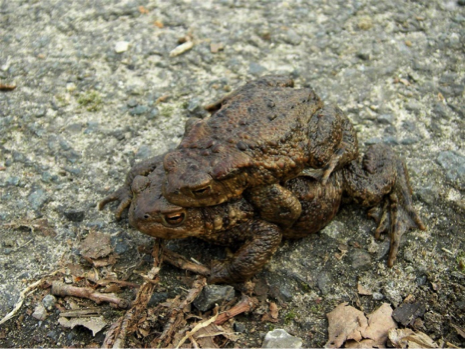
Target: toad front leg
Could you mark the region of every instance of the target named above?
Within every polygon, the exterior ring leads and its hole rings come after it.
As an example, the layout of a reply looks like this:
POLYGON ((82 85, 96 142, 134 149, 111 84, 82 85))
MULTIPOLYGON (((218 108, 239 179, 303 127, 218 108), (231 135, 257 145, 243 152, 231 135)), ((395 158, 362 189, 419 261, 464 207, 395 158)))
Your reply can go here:
POLYGON ((279 225, 283 228, 290 227, 298 219, 301 214, 302 210, 301 204, 297 197, 289 190, 278 184, 271 184, 273 185, 262 186, 251 188, 243 194, 247 199, 260 213, 261 218, 269 222, 275 223, 279 225))
POLYGON ((132 198, 131 186, 135 177, 138 176, 146 176, 156 169, 156 167, 161 165, 163 160, 163 156, 157 156, 142 161, 133 166, 130 171, 127 175, 123 186, 118 189, 114 192, 106 197, 100 202, 98 206, 99 210, 101 210, 109 203, 113 201, 118 201, 120 202, 115 212, 115 216, 117 220, 121 219, 121 215, 126 208, 130 206, 132 198))
POLYGON ((343 170, 344 178, 345 193, 356 202, 367 207, 371 207, 369 214, 376 222, 378 226, 375 232, 375 237, 380 238, 381 233, 387 233, 390 239, 390 248, 387 266, 392 267, 396 259, 401 237, 409 229, 417 229, 425 230, 426 228, 413 205, 412 196, 412 190, 409 182, 409 178, 405 163, 387 145, 377 144, 368 149, 361 164, 355 161, 343 170))
POLYGON ((239 249, 232 258, 224 261, 218 261, 213 264, 209 281, 211 283, 232 283, 243 282, 249 279, 262 269, 264 265, 268 263, 279 246, 282 236, 280 228, 273 224, 260 220, 256 220, 251 223, 243 225, 237 228, 243 230, 243 234, 250 234, 251 238, 246 241, 239 249))

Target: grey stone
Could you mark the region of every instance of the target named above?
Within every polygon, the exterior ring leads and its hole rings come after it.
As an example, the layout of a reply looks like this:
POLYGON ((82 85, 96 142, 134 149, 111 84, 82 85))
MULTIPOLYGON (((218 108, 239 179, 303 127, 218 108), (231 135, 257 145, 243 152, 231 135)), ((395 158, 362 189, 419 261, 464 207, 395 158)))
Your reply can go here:
POLYGON ((150 147, 146 145, 142 145, 138 150, 135 157, 138 159, 144 159, 150 157, 152 151, 151 147, 150 147))
POLYGON ((154 307, 167 300, 168 296, 168 293, 166 292, 154 292, 151 297, 149 301, 147 306, 150 308, 150 307, 154 307))
POLYGON ((365 266, 366 266, 370 265, 372 261, 371 257, 368 253, 363 250, 359 249, 357 249, 351 254, 352 262, 352 267, 356 269, 359 269, 365 266))
POLYGON ((453 151, 441 151, 437 157, 437 162, 445 171, 447 179, 451 181, 461 180, 464 184, 465 178, 465 156, 453 151))
POLYGON ((377 117, 377 121, 381 124, 393 124, 394 120, 394 116, 391 114, 382 114, 377 117))
POLYGON ((251 75, 255 75, 258 76, 265 72, 267 69, 261 65, 257 63, 251 62, 249 65, 249 72, 251 75))
POLYGON ((219 305, 223 302, 232 300, 235 296, 235 292, 233 287, 228 285, 207 285, 202 291, 199 296, 195 299, 193 303, 198 310, 202 311, 206 311, 212 308, 217 304, 219 305))
POLYGON ((138 104, 137 100, 133 98, 132 98, 127 102, 127 106, 131 108, 133 108, 137 106, 138 104))
POLYGON ((235 322, 233 326, 234 331, 237 332, 242 333, 246 332, 246 327, 243 323, 239 322, 235 322))
POLYGON ((28 200, 33 210, 38 210, 48 201, 49 197, 48 195, 43 189, 39 188, 36 188, 32 190, 28 196, 28 200))
POLYGON ((283 41, 292 45, 298 45, 302 42, 302 38, 292 29, 288 29, 284 34, 282 37, 282 39, 283 41))
POLYGON ((275 329, 275 330, 268 332, 265 337, 264 341, 261 348, 301 348, 302 344, 302 340, 300 338, 292 336, 282 329, 275 329))
POLYGON ((45 308, 42 304, 38 304, 35 308, 35 309, 32 315, 34 318, 41 321, 45 320, 47 316, 47 312, 45 308))
POLYGON ((146 113, 149 109, 147 106, 143 105, 139 105, 129 111, 129 114, 133 116, 141 115, 146 113))
POLYGON ((69 210, 64 212, 65 217, 69 220, 75 222, 82 222, 84 219, 85 215, 84 211, 80 210, 69 210))
POLYGON ((330 274, 329 273, 324 271, 325 272, 321 272, 317 277, 317 285, 318 287, 324 295, 327 294, 331 291, 331 286, 333 283, 333 281, 330 274))
POLYGON ((54 307, 57 301, 56 297, 52 295, 48 294, 50 295, 46 295, 42 300, 42 303, 46 310, 51 311, 54 307))
POLYGON ((375 292, 372 294, 372 298, 375 300, 382 300, 384 297, 385 296, 381 293, 379 292, 375 292))
POLYGON ((158 108, 152 108, 148 114, 147 117, 149 119, 154 119, 160 114, 158 108))

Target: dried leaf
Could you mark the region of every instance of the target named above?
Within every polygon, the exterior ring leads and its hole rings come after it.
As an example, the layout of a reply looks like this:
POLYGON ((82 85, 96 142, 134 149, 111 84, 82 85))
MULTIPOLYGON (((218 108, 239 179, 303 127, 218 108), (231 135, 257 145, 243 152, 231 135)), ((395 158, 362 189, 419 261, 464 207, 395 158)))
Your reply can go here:
POLYGON ((329 339, 325 346, 327 348, 339 348, 348 339, 352 339, 360 342, 363 338, 361 333, 367 328, 368 324, 364 313, 348 305, 348 303, 344 302, 336 307, 333 311, 327 314, 329 325, 328 331, 329 333, 329 339))
POLYGON ((109 255, 112 251, 110 240, 110 236, 106 234, 100 233, 95 231, 91 231, 84 241, 80 245, 81 255, 85 258, 97 259, 105 257, 109 255))
POLYGON ((388 303, 383 303, 380 307, 368 316, 368 326, 363 333, 363 337, 373 339, 378 341, 383 340, 384 345, 388 335, 389 330, 396 328, 397 326, 392 318, 392 314, 393 310, 388 303))
POLYGON ((437 348, 439 347, 429 336, 422 332, 415 332, 410 329, 407 328, 403 329, 393 329, 389 331, 388 336, 392 346, 396 348, 437 348))
POLYGON ((92 331, 93 335, 94 336, 106 326, 107 322, 105 321, 103 315, 98 317, 82 318, 74 318, 69 320, 64 317, 60 317, 58 321, 60 325, 71 329, 78 325, 84 326, 85 327, 92 331))
POLYGON ((388 303, 385 303, 371 314, 366 318, 362 312, 350 306, 347 306, 347 303, 342 303, 330 313, 327 316, 329 320, 329 340, 325 347, 341 347, 344 342, 348 340, 344 347, 355 348, 361 348, 372 347, 379 348, 386 347, 386 342, 389 330, 396 328, 396 324, 392 318, 392 309, 388 303))

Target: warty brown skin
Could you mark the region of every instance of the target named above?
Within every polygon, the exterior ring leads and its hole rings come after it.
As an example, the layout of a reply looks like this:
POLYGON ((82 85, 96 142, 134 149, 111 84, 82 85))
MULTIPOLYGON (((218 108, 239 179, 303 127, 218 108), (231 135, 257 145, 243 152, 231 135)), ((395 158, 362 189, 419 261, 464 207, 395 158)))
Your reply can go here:
POLYGON ((324 184, 332 171, 343 167, 358 156, 357 138, 350 122, 341 110, 332 106, 325 106, 316 94, 309 88, 293 89, 293 80, 283 76, 267 76, 250 82, 219 101, 207 107, 213 114, 205 119, 191 122, 186 128, 185 134, 179 146, 164 157, 164 165, 167 175, 163 187, 163 194, 171 203, 185 207, 201 207, 217 205, 240 195, 246 190, 248 198, 264 219, 285 227, 290 225, 301 215, 301 205, 291 193, 280 184, 299 175, 305 169, 310 176, 320 177, 324 184), (270 197, 271 203, 266 202, 262 197, 270 197))
POLYGON ((240 247, 231 259, 215 263, 211 271, 210 282, 239 282, 247 280, 260 270, 270 259, 277 249, 282 238, 301 238, 317 232, 327 225, 335 216, 339 208, 342 198, 370 208, 369 214, 377 222, 376 237, 385 232, 390 236, 391 244, 388 262, 390 267, 395 260, 401 236, 406 231, 413 228, 426 229, 413 207, 408 175, 403 161, 396 156, 388 146, 379 144, 370 147, 361 162, 353 161, 346 167, 333 173, 325 185, 313 178, 304 175, 286 182, 283 186, 292 193, 302 206, 302 213, 290 228, 281 228, 277 225, 263 220, 248 201, 240 197, 216 206, 201 208, 183 208, 170 203, 162 196, 162 185, 165 175, 161 165, 161 157, 157 157, 146 163, 153 169, 149 174, 140 166, 136 165, 128 175, 125 186, 102 201, 100 207, 113 200, 121 200, 117 216, 130 204, 129 218, 130 224, 145 234, 166 239, 173 239, 194 236, 216 244, 231 246, 239 243, 240 247), (128 192, 132 193, 132 199, 128 202, 128 192))

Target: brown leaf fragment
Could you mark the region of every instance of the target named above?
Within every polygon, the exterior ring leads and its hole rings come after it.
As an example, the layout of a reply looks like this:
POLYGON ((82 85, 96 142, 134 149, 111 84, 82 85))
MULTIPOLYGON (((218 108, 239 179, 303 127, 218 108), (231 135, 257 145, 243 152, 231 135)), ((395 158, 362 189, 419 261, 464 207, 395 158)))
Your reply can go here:
POLYGON ((388 336, 390 345, 396 348, 437 348, 439 347, 429 336, 422 332, 415 332, 410 329, 407 328, 403 329, 393 329, 389 331, 388 336))
POLYGON ((375 341, 371 339, 365 339, 359 342, 354 341, 350 341, 346 342, 344 347, 347 348, 383 348, 386 346, 379 346, 379 344, 375 341))
POLYGON ((105 257, 109 255, 112 251, 110 240, 110 236, 106 234, 101 233, 94 231, 90 231, 90 232, 83 242, 80 244, 79 248, 81 252, 81 255, 85 258, 97 259, 105 257))
POLYGON ((141 14, 148 14, 149 12, 150 11, 143 6, 139 6, 138 9, 141 14))
POLYGON ((366 289, 365 287, 358 283, 357 287, 358 289, 358 294, 360 295, 371 296, 372 294, 372 292, 371 291, 366 289))
POLYGON ((16 87, 16 85, 12 85, 2 84, 0 82, 0 91, 11 91, 15 89, 16 87))
POLYGON ((279 311, 277 306, 276 303, 272 302, 271 302, 269 306, 269 312, 263 315, 261 321, 264 322, 270 322, 274 323, 279 321, 278 318, 279 311))
POLYGON ((360 311, 351 306, 348 306, 347 301, 339 305, 331 312, 327 314, 329 325, 328 331, 329 333, 329 339, 325 346, 327 348, 340 348, 344 342, 349 339, 352 339, 356 341, 361 341, 363 337, 361 333, 367 328, 368 324, 363 312, 360 311))
POLYGON ((64 317, 60 317, 58 321, 60 325, 71 329, 78 325, 84 326, 85 327, 92 331, 93 335, 94 336, 106 326, 107 322, 105 321, 103 315, 98 317, 78 318, 68 319, 64 317))
POLYGON ((392 316, 393 310, 388 303, 383 303, 380 307, 368 316, 368 326, 363 333, 363 337, 373 339, 379 341, 381 340, 384 345, 388 335, 388 331, 392 329, 397 327, 396 323, 393 321, 392 316))
POLYGON ((347 303, 342 303, 330 313, 327 316, 329 320, 329 340, 325 347, 340 347, 346 340, 345 347, 352 348, 365 348, 369 347, 376 348, 382 348, 386 347, 386 342, 389 330, 396 328, 396 324, 392 318, 392 309, 388 303, 384 304, 368 316, 368 321, 363 313, 356 309, 347 305, 347 303))
POLYGON ((211 43, 210 46, 211 53, 217 53, 222 50, 224 49, 224 44, 222 43, 211 43))

